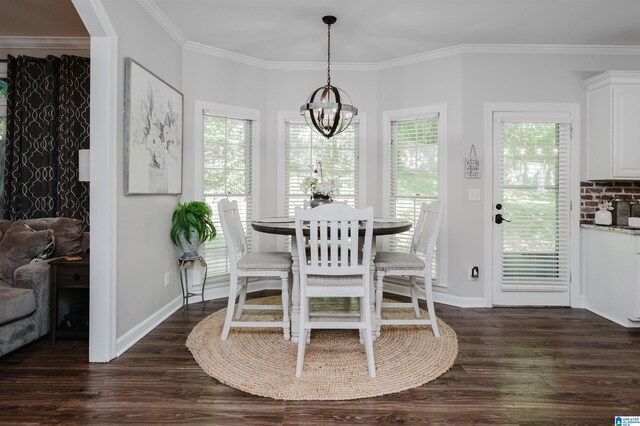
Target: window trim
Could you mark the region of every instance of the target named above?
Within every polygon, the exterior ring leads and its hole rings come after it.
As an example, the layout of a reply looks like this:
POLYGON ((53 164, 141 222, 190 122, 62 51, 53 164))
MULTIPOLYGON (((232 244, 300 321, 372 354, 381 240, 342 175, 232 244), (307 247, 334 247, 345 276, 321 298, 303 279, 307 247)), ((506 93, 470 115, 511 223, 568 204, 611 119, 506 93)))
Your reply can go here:
MULTIPOLYGON (((300 122, 305 123, 304 117, 297 112, 287 111, 279 111, 277 120, 277 195, 276 199, 277 203, 277 215, 282 216, 287 215, 284 208, 285 200, 285 163, 284 165, 285 152, 286 122, 300 122)), ((367 114, 363 112, 359 112, 358 116, 354 117, 353 122, 358 124, 358 139, 359 137, 358 150, 359 162, 358 167, 359 171, 358 176, 358 203, 361 207, 366 206, 367 178, 367 114)), ((279 250, 281 243, 279 242, 279 250)))
MULTIPOLYGON (((420 107, 383 111, 382 168, 382 212, 384 217, 388 217, 390 213, 389 199, 391 191, 390 184, 390 153, 387 145, 391 138, 391 122, 396 121, 429 118, 433 118, 435 114, 439 115, 438 142, 438 199, 445 205, 445 212, 438 240, 438 245, 440 252, 440 259, 438 281, 433 283, 433 287, 441 291, 446 291, 448 284, 448 243, 447 220, 447 170, 447 108, 447 104, 435 104, 420 107)), ((388 238, 383 238, 382 250, 388 249, 388 238)))
MULTIPOLYGON (((252 214, 259 214, 260 210, 260 148, 260 110, 253 109, 197 100, 195 104, 194 170, 198 171, 194 173, 193 190, 193 199, 204 200, 203 193, 204 188, 202 171, 204 167, 204 157, 203 142, 204 122, 203 117, 204 113, 235 119, 250 120, 252 124, 252 139, 251 143, 252 167, 251 191, 252 205, 252 214)), ((255 251, 260 248, 260 233, 248 228, 245 233, 251 233, 252 245, 255 251)), ((218 280, 211 280, 207 282, 209 288, 228 285, 228 277, 218 280)), ((198 276, 189 279, 190 283, 200 283, 202 278, 198 270, 198 276)))

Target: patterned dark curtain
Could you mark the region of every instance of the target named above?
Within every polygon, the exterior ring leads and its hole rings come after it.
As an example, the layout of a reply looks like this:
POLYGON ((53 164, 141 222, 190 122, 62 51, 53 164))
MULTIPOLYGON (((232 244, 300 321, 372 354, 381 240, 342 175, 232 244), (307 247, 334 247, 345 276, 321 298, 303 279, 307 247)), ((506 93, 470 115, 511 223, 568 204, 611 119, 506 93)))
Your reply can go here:
POLYGON ((89 218, 89 182, 78 182, 78 149, 89 149, 89 115, 90 63, 88 58, 65 55, 59 57, 49 56, 43 59, 24 56, 8 57, 7 126, 4 179, 4 218, 12 220, 46 217, 70 217, 80 219, 88 230, 89 218))

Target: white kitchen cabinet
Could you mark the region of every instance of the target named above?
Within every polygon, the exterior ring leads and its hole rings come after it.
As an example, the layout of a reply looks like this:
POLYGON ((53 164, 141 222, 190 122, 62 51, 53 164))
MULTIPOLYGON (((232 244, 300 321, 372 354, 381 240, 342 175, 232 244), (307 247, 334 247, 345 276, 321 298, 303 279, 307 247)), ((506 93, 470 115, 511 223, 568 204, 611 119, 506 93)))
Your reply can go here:
POLYGON ((600 227, 592 225, 583 225, 581 231, 583 242, 583 257, 582 262, 583 268, 585 304, 587 309, 601 316, 626 327, 640 327, 640 231, 634 230, 620 230, 616 231, 612 228, 600 227))
POLYGON ((587 165, 585 176, 587 180, 640 179, 640 72, 634 71, 608 71, 585 81, 587 92, 587 143, 586 147, 587 165))

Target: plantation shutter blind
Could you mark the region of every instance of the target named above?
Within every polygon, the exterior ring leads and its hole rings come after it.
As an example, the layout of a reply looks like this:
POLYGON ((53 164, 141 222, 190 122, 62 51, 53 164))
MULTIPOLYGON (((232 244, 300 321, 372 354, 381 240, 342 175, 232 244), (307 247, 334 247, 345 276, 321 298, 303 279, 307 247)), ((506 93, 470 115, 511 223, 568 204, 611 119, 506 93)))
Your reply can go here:
POLYGON ((204 164, 203 175, 203 193, 205 202, 211 207, 217 232, 217 236, 213 241, 205 243, 204 256, 208 266, 208 281, 220 281, 225 279, 230 271, 229 259, 217 209, 217 202, 224 198, 237 201, 240 214, 245 230, 249 249, 251 248, 252 192, 252 121, 213 115, 205 112, 203 116, 203 126, 204 130, 203 141, 204 164))
POLYGON ((513 218, 512 222, 503 222, 501 226, 502 252, 500 265, 501 285, 504 290, 566 290, 570 279, 569 249, 570 217, 569 171, 571 131, 571 117, 567 114, 532 114, 523 124, 521 116, 517 118, 503 112, 499 117, 500 122, 497 148, 503 152, 497 165, 502 181, 500 186, 502 190, 497 199, 505 199, 504 218, 513 218), (551 132, 554 146, 542 145, 539 141, 548 140, 551 132))
POLYGON ((341 183, 340 191, 334 198, 341 201, 346 201, 349 206, 358 207, 359 191, 359 127, 358 123, 353 123, 343 132, 331 138, 327 139, 311 129, 305 122, 285 121, 285 195, 284 199, 286 216, 294 217, 295 207, 304 207, 304 200, 309 200, 311 194, 305 194, 301 187, 303 179, 310 176, 320 161, 322 168, 323 178, 339 178, 341 183))
MULTIPOLYGON (((429 202, 438 198, 439 124, 439 113, 425 118, 391 121, 391 140, 388 146, 390 163, 390 187, 389 212, 390 216, 407 220, 417 224, 422 202, 429 202)), ((389 237, 389 247, 390 251, 408 252, 413 232, 413 228, 407 232, 389 237)), ((432 269, 434 278, 438 276, 439 253, 436 247, 432 269)))

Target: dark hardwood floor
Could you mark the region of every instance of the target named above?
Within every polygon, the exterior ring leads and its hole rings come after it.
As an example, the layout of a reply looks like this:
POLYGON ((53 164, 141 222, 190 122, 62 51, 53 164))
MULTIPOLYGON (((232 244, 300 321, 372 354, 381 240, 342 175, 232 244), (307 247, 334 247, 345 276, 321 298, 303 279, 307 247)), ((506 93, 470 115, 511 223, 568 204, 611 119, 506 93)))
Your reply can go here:
POLYGON ((256 424, 433 424, 444 423, 461 424, 480 423, 515 424, 614 424, 614 416, 640 416, 640 330, 626 329, 584 310, 515 308, 463 309, 442 305, 437 306, 437 314, 456 330, 459 340, 459 355, 453 368, 435 381, 422 387, 383 397, 352 401, 326 402, 297 402, 277 401, 246 394, 228 387, 207 376, 195 362, 184 344, 191 328, 207 315, 223 307, 223 301, 207 302, 203 312, 200 304, 192 305, 186 313, 180 310, 119 358, 107 364, 88 364, 86 342, 61 341, 54 347, 44 338, 0 358, 0 423, 68 423, 91 424, 139 423, 256 424))

